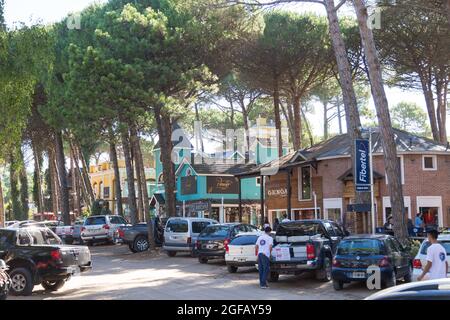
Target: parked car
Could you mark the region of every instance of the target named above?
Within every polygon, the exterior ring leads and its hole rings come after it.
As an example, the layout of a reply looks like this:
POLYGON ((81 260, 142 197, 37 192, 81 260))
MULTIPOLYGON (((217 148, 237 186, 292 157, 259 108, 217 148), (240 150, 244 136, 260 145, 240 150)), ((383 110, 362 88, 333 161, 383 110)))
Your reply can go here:
POLYGON ((378 234, 376 235, 357 235, 346 238, 340 242, 336 255, 333 261, 332 272, 333 287, 337 290, 343 289, 344 283, 367 281, 368 277, 373 273, 367 269, 371 266, 376 266, 380 268, 381 284, 386 287, 391 287, 396 285, 398 279, 404 279, 405 282, 410 282, 412 278, 412 260, 408 251, 394 236, 378 234))
POLYGON ((54 232, 56 233, 56 229, 64 224, 60 221, 31 221, 33 222, 28 222, 20 224, 19 223, 19 227, 28 227, 32 226, 39 227, 46 227, 50 229, 54 232))
POLYGON ((450 279, 446 278, 442 279, 439 279, 415 282, 399 285, 394 287, 379 291, 364 299, 367 300, 450 300, 450 279))
POLYGON ((75 244, 73 243, 83 244, 83 241, 81 237, 81 231, 83 227, 85 221, 81 220, 76 220, 73 225, 63 225, 56 227, 54 232, 62 239, 65 244, 75 244))
POLYGON ((346 233, 339 225, 332 221, 328 220, 297 220, 295 221, 285 222, 280 224, 277 229, 274 247, 272 253, 269 281, 278 281, 280 274, 300 274, 306 272, 310 272, 315 273, 316 279, 323 281, 331 281, 331 268, 332 258, 336 251, 337 246, 346 233))
POLYGON ((25 220, 23 221, 18 221, 14 223, 9 225, 7 228, 14 228, 12 229, 18 228, 29 225, 34 224, 38 223, 37 222, 33 220, 25 220))
POLYGON ((118 228, 118 236, 121 242, 129 246, 130 250, 134 253, 146 251, 150 248, 148 237, 148 225, 145 221, 131 226, 127 226, 118 228))
POLYGON ((15 220, 11 221, 5 221, 4 226, 6 228, 14 224, 19 223, 19 221, 15 220))
MULTIPOLYGON (((427 251, 428 247, 431 245, 428 240, 424 240, 421 245, 419 250, 416 256, 413 261, 413 281, 417 281, 417 278, 422 274, 423 268, 427 263, 426 259, 427 251)), ((449 269, 447 271, 447 276, 450 277, 450 234, 446 233, 447 234, 440 234, 438 237, 438 242, 443 245, 446 251, 447 255, 446 260, 447 260, 449 269)))
POLYGON ((170 257, 174 257, 177 252, 188 252, 194 257, 196 253, 196 242, 199 235, 207 226, 214 224, 218 224, 217 220, 202 218, 169 218, 166 224, 164 232, 164 241, 163 248, 170 257))
POLYGON ((200 263, 207 263, 209 259, 220 258, 225 258, 226 251, 232 239, 241 233, 257 233, 259 229, 255 226, 242 223, 226 223, 224 224, 220 224, 208 226, 200 233, 196 242, 196 245, 198 257, 200 263))
POLYGON ((127 221, 123 217, 116 215, 100 215, 96 216, 91 216, 86 219, 81 229, 81 238, 83 242, 90 246, 95 242, 104 242, 113 243, 114 238, 114 234, 117 229, 122 226, 129 225, 127 221))
POLYGON ((255 254, 255 248, 256 242, 261 232, 255 233, 243 233, 239 234, 234 238, 230 242, 226 248, 225 259, 228 271, 231 273, 236 273, 240 267, 254 267, 257 263, 257 257, 255 254))
POLYGON ((11 288, 10 293, 14 295, 30 295, 35 285, 41 284, 46 290, 55 291, 59 289, 74 275, 90 270, 92 266, 90 252, 88 248, 84 246, 73 246, 63 245, 61 239, 48 228, 31 227, 27 228, 5 229, 0 229, 0 259, 2 259, 8 264, 9 268, 8 273, 11 279, 11 288))
POLYGON ((0 300, 6 300, 8 296, 9 291, 11 287, 11 280, 7 272, 8 268, 4 260, 0 260, 0 300))

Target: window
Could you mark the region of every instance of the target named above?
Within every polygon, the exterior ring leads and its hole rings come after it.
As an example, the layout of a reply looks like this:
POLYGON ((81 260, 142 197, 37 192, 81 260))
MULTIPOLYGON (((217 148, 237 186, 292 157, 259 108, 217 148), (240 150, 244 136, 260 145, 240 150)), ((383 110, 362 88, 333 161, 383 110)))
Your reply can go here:
POLYGON ((437 159, 435 155, 428 156, 428 155, 422 157, 422 169, 426 171, 437 170, 437 159))
POLYGON ((0 249, 7 247, 7 246, 12 244, 14 241, 14 235, 15 235, 13 231, 1 230, 0 233, 0 249))
POLYGON ((102 225, 106 224, 106 220, 105 217, 90 217, 86 219, 85 224, 86 226, 93 225, 102 225))
POLYGON ((200 236, 221 237, 227 237, 229 234, 230 228, 229 226, 219 225, 215 225, 213 226, 209 226, 207 227, 202 231, 200 236))
POLYGON ((305 167, 301 167, 300 170, 300 177, 299 181, 300 185, 299 191, 300 189, 300 194, 299 196, 300 200, 310 200, 311 198, 311 169, 310 165, 305 167))
POLYGON ((256 180, 256 186, 261 186, 261 177, 257 177, 256 180))
POLYGON ((338 247, 337 255, 375 255, 382 254, 382 248, 381 244, 379 240, 371 239, 356 239, 354 240, 347 240, 341 241, 338 247))
POLYGON ((209 225, 211 224, 209 222, 201 221, 195 221, 193 222, 192 223, 192 233, 196 233, 197 234, 201 233, 201 231, 209 225))
POLYGON ((177 219, 175 220, 171 220, 167 223, 166 230, 167 232, 182 233, 187 233, 188 231, 188 221, 186 220, 177 219))
POLYGON ((258 236, 254 235, 256 236, 240 236, 236 238, 235 238, 231 241, 230 245, 255 245, 258 238, 258 236))

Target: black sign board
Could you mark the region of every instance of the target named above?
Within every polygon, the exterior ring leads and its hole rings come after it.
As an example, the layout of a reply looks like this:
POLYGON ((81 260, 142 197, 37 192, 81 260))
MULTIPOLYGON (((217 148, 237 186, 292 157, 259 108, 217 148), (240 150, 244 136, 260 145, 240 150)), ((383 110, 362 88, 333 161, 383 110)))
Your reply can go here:
POLYGON ((238 179, 234 177, 224 176, 225 177, 215 176, 208 176, 207 179, 207 193, 226 194, 238 194, 239 192, 238 179))
POLYGON ((181 194, 184 195, 188 195, 197 193, 197 176, 187 176, 185 177, 181 177, 181 194))
POLYGON ((371 210, 371 205, 369 204, 349 204, 347 207, 347 211, 350 212, 359 212, 357 213, 366 212, 370 212, 371 210))

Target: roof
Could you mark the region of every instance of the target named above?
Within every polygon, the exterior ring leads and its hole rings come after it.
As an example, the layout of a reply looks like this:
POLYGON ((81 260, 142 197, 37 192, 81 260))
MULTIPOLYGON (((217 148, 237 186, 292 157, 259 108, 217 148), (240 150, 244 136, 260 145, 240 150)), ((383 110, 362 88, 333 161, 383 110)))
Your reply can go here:
MULTIPOLYGON (((172 131, 171 135, 172 141, 173 146, 180 145, 184 148, 189 148, 193 149, 193 147, 183 128, 176 122, 176 121, 172 123, 172 131)), ((154 149, 156 149, 160 148, 160 142, 158 141, 155 146, 154 149)))
MULTIPOLYGON (((351 153, 351 140, 349 134, 342 134, 303 150, 298 151, 308 159, 315 159, 319 160, 323 158, 342 156, 349 156, 351 153)), ((398 152, 449 152, 450 155, 450 148, 446 145, 437 142, 430 139, 412 134, 402 130, 393 128, 396 146, 398 152)), ((374 128, 372 134, 372 149, 374 153, 384 153, 381 141, 381 136, 378 128, 374 128)))

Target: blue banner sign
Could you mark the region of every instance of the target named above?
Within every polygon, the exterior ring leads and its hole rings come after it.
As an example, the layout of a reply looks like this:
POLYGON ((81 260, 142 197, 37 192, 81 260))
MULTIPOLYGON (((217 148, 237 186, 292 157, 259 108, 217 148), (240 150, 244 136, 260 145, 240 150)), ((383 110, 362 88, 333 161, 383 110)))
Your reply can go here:
POLYGON ((370 191, 370 187, 371 179, 370 175, 371 173, 370 161, 369 152, 369 141, 365 139, 356 139, 355 142, 355 167, 354 165, 355 170, 354 177, 355 187, 356 191, 361 192, 365 192, 370 191))

